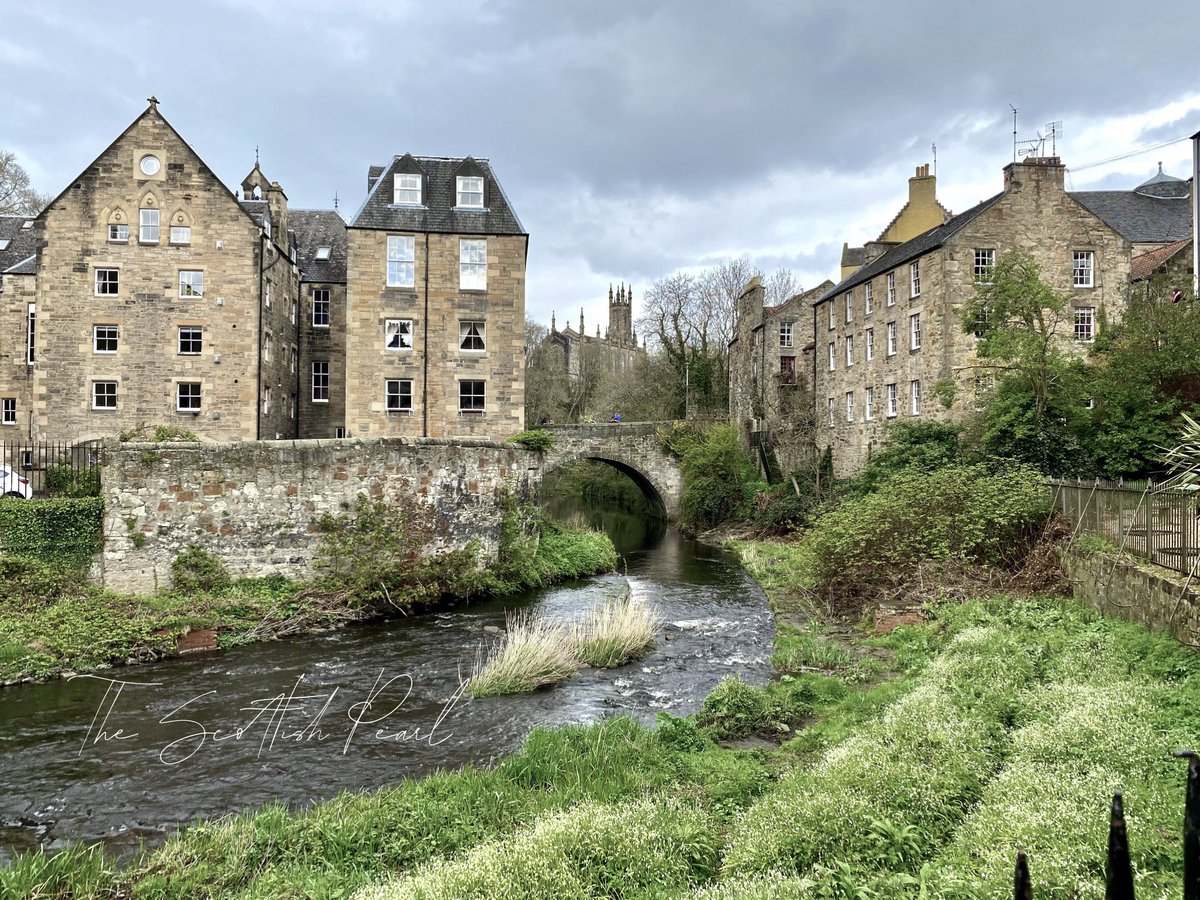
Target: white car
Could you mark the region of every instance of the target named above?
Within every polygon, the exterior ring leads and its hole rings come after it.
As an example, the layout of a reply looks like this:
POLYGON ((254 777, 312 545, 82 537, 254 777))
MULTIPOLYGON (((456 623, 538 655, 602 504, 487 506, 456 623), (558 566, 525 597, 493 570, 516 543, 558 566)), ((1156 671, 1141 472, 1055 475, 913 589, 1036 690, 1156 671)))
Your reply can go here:
POLYGON ((32 489, 28 480, 6 466, 0 466, 0 493, 5 497, 13 497, 27 499, 32 498, 32 489))

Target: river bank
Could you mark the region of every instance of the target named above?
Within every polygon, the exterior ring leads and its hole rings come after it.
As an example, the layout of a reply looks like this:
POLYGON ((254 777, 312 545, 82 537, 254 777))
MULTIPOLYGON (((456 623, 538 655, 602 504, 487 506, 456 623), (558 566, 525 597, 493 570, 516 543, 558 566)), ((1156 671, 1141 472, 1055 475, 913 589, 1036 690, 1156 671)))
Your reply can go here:
POLYGON ((212 561, 198 555, 188 569, 185 586, 150 596, 124 595, 96 588, 70 572, 26 559, 0 557, 0 686, 50 679, 256 642, 313 633, 423 611, 439 610, 614 569, 618 558, 610 538, 598 532, 550 523, 538 523, 535 539, 522 530, 519 540, 510 538, 501 548, 501 558, 488 569, 480 569, 473 550, 400 560, 387 578, 405 582, 403 591, 373 575, 373 570, 343 573, 307 585, 277 577, 232 581, 216 572, 212 561))

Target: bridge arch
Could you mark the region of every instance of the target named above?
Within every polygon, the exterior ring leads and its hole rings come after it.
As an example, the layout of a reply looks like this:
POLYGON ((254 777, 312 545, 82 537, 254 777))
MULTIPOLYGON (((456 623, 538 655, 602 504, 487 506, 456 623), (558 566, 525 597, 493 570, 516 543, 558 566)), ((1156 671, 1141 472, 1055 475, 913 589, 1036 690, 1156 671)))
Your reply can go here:
POLYGON ((583 459, 592 460, 611 466, 629 477, 649 500, 660 508, 666 520, 673 521, 678 518, 682 485, 682 476, 677 460, 662 449, 658 434, 658 423, 631 423, 623 424, 554 426, 547 428, 555 434, 555 447, 546 454, 543 464, 543 476, 567 463, 583 459))

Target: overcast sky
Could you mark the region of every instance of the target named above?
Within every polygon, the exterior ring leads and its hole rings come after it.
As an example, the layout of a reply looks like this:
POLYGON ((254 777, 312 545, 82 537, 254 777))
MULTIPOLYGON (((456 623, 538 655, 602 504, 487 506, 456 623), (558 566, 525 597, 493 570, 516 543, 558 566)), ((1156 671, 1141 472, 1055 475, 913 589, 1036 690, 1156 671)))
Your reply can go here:
POLYGON ((526 311, 544 324, 556 309, 560 325, 586 307, 589 331, 602 322, 609 282, 633 281, 637 316, 643 291, 656 279, 679 269, 698 269, 741 255, 766 271, 787 265, 807 288, 836 275, 841 246, 875 238, 906 199, 907 179, 937 145, 938 199, 957 213, 1001 189, 1001 167, 1013 158, 1011 104, 1019 107, 1018 137, 1031 140, 1053 119, 1065 123, 1059 147, 1072 189, 1130 188, 1154 174, 1160 159, 1169 173, 1187 178, 1192 153, 1187 140, 1103 165, 1083 166, 1200 131, 1200 61, 1195 0, 1161 0, 1157 3, 882 0, 709 2, 697 0, 217 0, 138 4, 0 0, 0 76, 5 86, 0 148, 14 151, 41 192, 58 193, 157 96, 161 112, 231 188, 251 169, 258 145, 265 174, 281 182, 294 208, 330 208, 336 192, 344 215, 352 216, 365 196, 367 168, 399 154, 487 156, 530 235, 526 311))

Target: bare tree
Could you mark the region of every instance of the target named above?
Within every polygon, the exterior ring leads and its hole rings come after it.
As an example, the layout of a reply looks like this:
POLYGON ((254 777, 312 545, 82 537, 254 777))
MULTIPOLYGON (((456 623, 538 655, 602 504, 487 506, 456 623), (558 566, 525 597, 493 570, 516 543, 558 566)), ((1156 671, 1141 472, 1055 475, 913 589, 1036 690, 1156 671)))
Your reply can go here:
POLYGON ((791 270, 784 267, 779 267, 768 277, 763 282, 765 306, 778 306, 802 291, 802 287, 798 278, 791 270))
POLYGON ((28 175, 17 161, 14 153, 10 151, 0 151, 0 214, 19 215, 35 215, 46 206, 51 198, 40 194, 32 188, 28 175))

